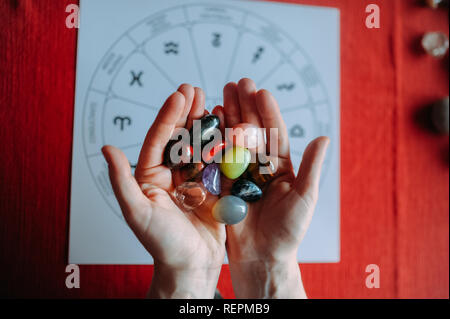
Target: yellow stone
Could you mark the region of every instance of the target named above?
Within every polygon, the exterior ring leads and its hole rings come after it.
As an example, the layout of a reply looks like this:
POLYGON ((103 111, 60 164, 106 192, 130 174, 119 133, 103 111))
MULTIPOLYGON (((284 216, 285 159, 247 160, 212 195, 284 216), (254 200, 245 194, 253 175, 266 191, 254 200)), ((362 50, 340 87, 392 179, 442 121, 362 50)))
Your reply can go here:
POLYGON ((228 149, 223 156, 222 161, 220 165, 220 170, 227 178, 231 179, 235 179, 242 175, 246 170, 251 160, 251 155, 249 150, 245 148, 238 146, 234 146, 228 149))

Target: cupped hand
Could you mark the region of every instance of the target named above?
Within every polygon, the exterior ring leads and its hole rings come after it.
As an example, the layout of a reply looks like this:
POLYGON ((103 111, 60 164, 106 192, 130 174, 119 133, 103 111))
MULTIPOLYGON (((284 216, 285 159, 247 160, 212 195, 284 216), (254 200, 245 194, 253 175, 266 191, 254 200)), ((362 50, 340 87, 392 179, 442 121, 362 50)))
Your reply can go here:
MULTIPOLYGON (((217 107, 214 111, 224 119, 226 127, 230 128, 239 123, 250 123, 265 129, 268 137, 267 150, 272 156, 272 160, 276 165, 276 171, 274 177, 263 190, 263 196, 259 201, 249 204, 249 211, 247 216, 240 224, 226 226, 227 238, 226 246, 236 296, 249 296, 248 287, 253 280, 249 279, 246 285, 239 284, 246 278, 251 278, 255 281, 262 279, 254 274, 260 272, 267 276, 264 269, 275 268, 283 270, 283 265, 289 265, 291 273, 299 270, 296 258, 298 248, 310 224, 318 197, 319 181, 321 168, 329 141, 328 137, 320 137, 312 141, 305 150, 299 171, 295 174, 291 163, 287 130, 276 101, 272 95, 266 90, 257 91, 254 82, 249 79, 241 79, 238 84, 232 83, 227 84, 224 89, 224 108, 217 107), (270 128, 278 128, 278 135, 276 140, 270 138, 270 128)), ((260 297, 265 294, 270 295, 270 291, 258 292, 252 291, 250 297, 260 297)))
POLYGON ((132 174, 128 160, 122 151, 112 146, 105 146, 102 150, 109 165, 109 173, 113 189, 126 221, 137 237, 154 258, 155 270, 152 286, 153 296, 204 297, 212 297, 225 253, 225 227, 214 220, 211 215, 211 209, 217 198, 209 193, 203 205, 189 212, 185 212, 174 202, 172 194, 179 180, 169 168, 163 165, 163 154, 165 146, 176 128, 192 126, 192 121, 205 115, 205 96, 201 89, 184 84, 166 100, 157 117, 147 134, 141 150, 134 176, 132 174))

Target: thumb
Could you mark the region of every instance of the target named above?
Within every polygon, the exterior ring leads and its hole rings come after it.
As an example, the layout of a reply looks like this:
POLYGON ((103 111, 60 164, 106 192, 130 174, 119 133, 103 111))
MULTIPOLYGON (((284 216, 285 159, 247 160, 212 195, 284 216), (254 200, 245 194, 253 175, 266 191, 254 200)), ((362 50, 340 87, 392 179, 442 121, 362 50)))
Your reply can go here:
POLYGON ((150 216, 148 214, 150 206, 147 198, 146 198, 132 174, 128 160, 123 152, 118 148, 111 146, 103 146, 102 152, 109 167, 109 175, 114 193, 118 201, 124 216, 130 227, 134 230, 136 226, 148 222, 150 216))
POLYGON ((320 178, 321 170, 328 146, 330 141, 328 137, 323 136, 315 139, 305 149, 299 171, 294 183, 294 187, 297 193, 312 207, 314 207, 318 198, 320 178))

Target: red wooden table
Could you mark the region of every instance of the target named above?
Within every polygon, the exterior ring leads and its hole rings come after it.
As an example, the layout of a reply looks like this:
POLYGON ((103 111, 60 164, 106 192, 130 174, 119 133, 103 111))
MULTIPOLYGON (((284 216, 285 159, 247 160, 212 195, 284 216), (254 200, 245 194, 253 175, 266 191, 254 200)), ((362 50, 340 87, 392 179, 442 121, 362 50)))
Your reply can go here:
MULTIPOLYGON (((305 287, 311 298, 449 298, 449 138, 425 129, 417 120, 417 115, 424 106, 448 94, 449 77, 447 56, 441 60, 432 59, 420 50, 420 38, 425 31, 440 30, 448 34, 448 10, 436 11, 422 7, 416 1, 396 0, 357 1, 353 0, 293 1, 295 2, 339 7, 341 15, 341 262, 336 264, 301 264, 305 287), (381 7, 381 29, 367 29, 365 6, 373 2, 381 7), (367 264, 377 264, 380 268, 381 287, 369 290, 365 285, 367 264)), ((66 6, 75 1, 27 0, 0 1, 0 297, 61 297, 65 298, 116 297, 142 297, 150 284, 153 266, 81 266, 81 288, 68 290, 65 285, 67 257, 70 183, 76 52, 76 30, 65 28, 66 6)), ((219 282, 219 288, 225 297, 233 297, 228 267, 224 267, 219 282)))

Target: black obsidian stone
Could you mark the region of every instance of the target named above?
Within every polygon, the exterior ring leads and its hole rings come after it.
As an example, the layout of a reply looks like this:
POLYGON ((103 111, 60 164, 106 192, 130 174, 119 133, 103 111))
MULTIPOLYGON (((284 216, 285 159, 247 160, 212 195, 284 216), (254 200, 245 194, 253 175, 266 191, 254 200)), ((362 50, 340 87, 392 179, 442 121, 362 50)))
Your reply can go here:
POLYGON ((178 143, 182 143, 181 138, 181 137, 177 140, 169 140, 164 150, 163 157, 163 164, 170 168, 173 168, 180 167, 185 164, 186 164, 190 161, 192 157, 192 153, 191 146, 186 144, 182 145, 177 145, 178 143), (182 154, 182 149, 184 149, 185 153, 188 157, 188 159, 179 158, 182 160, 177 163, 174 163, 171 158, 170 154, 172 149, 175 145, 178 149, 178 154, 181 158, 182 154))
POLYGON ((215 129, 219 129, 220 121, 218 116, 212 114, 208 114, 202 118, 200 124, 201 124, 200 129, 194 130, 195 126, 192 127, 190 131, 191 145, 196 141, 201 141, 201 146, 204 146, 213 139, 213 133, 215 129))
POLYGON ((167 167, 172 168, 176 166, 175 163, 173 163, 170 157, 171 148, 179 141, 175 140, 170 140, 167 144, 164 150, 163 157, 163 162, 167 167))
POLYGON ((262 190, 254 183, 248 180, 244 179, 240 179, 234 183, 231 189, 231 194, 240 198, 247 202, 251 202, 258 201, 262 196, 262 190))

